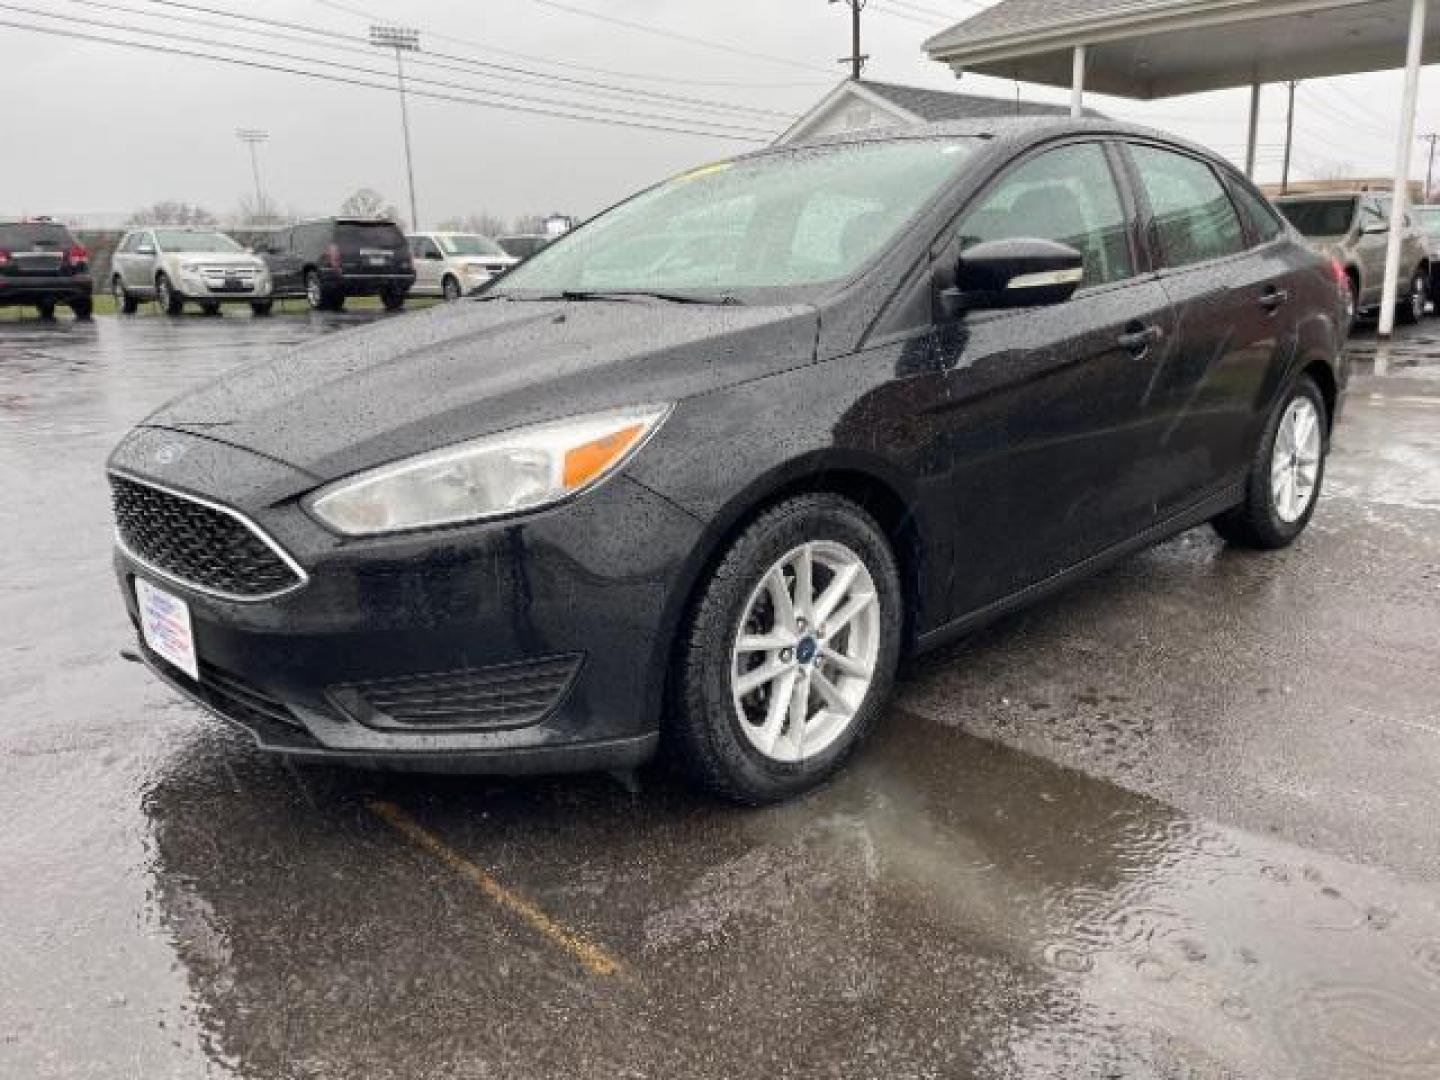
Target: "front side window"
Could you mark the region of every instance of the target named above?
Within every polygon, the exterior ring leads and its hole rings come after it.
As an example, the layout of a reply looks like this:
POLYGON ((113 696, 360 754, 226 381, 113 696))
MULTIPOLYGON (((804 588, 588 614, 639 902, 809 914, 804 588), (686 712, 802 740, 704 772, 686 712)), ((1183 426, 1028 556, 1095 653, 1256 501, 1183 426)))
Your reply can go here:
POLYGON ((160 248, 168 252, 243 252, 243 247, 227 236, 214 232, 194 232, 186 230, 168 229, 160 229, 155 232, 160 248))
POLYGON ((450 234, 439 237, 440 246, 451 256, 478 256, 505 257, 505 251, 492 240, 483 236, 471 234, 450 234))
POLYGON ((1085 287, 1131 278, 1135 271, 1123 206, 1103 146, 1086 142, 1047 151, 1017 166, 997 183, 966 216, 959 230, 962 251, 981 242, 1011 239, 1045 239, 1071 246, 1084 255, 1085 287))
POLYGON ((887 246, 963 167, 979 140, 963 137, 864 142, 775 153, 699 168, 641 194, 551 244, 505 278, 501 293, 535 290, 720 290, 815 286, 847 279, 887 246))
POLYGON ((1183 267, 1244 251, 1244 237, 1236 210, 1214 170, 1200 159, 1148 146, 1134 145, 1130 149, 1152 212, 1154 233, 1163 265, 1170 267, 1183 267))

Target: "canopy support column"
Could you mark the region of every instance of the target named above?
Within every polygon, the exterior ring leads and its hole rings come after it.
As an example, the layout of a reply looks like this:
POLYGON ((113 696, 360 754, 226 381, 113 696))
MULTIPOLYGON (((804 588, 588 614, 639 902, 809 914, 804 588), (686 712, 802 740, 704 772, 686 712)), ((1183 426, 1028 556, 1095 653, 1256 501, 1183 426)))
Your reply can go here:
POLYGON ((1071 106, 1071 118, 1082 118, 1084 109, 1084 99, 1087 59, 1086 46, 1082 44, 1075 47, 1073 57, 1073 72, 1071 106))
POLYGON ((1257 82, 1252 84, 1251 91, 1246 158, 1246 176, 1253 182, 1255 178, 1261 93, 1261 84, 1257 82))
POLYGON ((1407 55, 1405 83, 1397 142, 1394 191, 1388 237, 1385 276, 1380 315, 1379 334, 1387 338, 1394 333, 1401 269, 1408 275, 1412 267, 1400 267, 1402 229, 1408 207, 1409 183, 1415 134, 1419 78, 1426 24, 1427 0, 1412 0, 1407 55))

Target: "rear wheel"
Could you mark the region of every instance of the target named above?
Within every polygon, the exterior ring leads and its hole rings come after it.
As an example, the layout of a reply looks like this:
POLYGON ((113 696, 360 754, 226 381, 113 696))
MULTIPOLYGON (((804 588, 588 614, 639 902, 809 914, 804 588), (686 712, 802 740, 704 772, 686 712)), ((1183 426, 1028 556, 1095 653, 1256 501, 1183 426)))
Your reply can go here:
POLYGON ((447 301, 454 301, 459 299, 463 293, 458 279, 452 275, 446 275, 442 283, 442 290, 443 298, 447 301))
POLYGON ((406 301, 406 290, 386 290, 381 293, 382 303, 386 311, 398 311, 403 309, 406 301))
POLYGON ((1303 375, 1291 388, 1268 423, 1248 474, 1245 500, 1241 505, 1212 521, 1213 526, 1226 541, 1237 546, 1269 550, 1287 547, 1303 532, 1312 517, 1322 486, 1325 468, 1327 413, 1324 399, 1314 381, 1303 375))
POLYGON ((93 308, 93 298, 89 296, 81 296, 70 302, 69 306, 76 319, 80 321, 87 321, 92 318, 93 308))
POLYGON ((201 301, 199 306, 203 314, 208 317, 215 317, 221 314, 221 303, 214 301, 201 301))
POLYGON ((36 304, 37 311, 41 320, 49 321, 54 319, 55 309, 56 304, 52 301, 41 301, 36 304))
POLYGON ((164 313, 170 316, 178 316, 183 314, 184 304, 184 298, 174 288, 166 274, 162 273, 156 278, 156 301, 164 313))
POLYGON ((134 314, 138 309, 140 301, 125 288, 122 278, 117 274, 112 278, 111 289, 117 311, 124 314, 134 314))
POLYGON ((337 311, 342 309, 344 304, 344 295, 336 291, 325 288, 317 270, 307 270, 304 278, 306 299, 313 311, 337 311))
POLYGON ((832 494, 798 496, 764 512, 736 539, 704 584, 677 656, 675 709, 666 729, 682 764, 697 782, 720 795, 749 804, 776 801, 811 788, 836 772, 887 703, 899 654, 903 620, 898 565, 878 523, 856 504, 832 494))
POLYGON ((1399 302, 1397 313, 1400 323, 1407 325, 1419 324, 1425 316, 1429 292, 1429 275, 1422 269, 1416 269, 1411 277, 1409 292, 1399 302))
POLYGON ((257 300, 250 303, 252 312, 255 317, 265 317, 270 315, 273 309, 273 300, 257 300))

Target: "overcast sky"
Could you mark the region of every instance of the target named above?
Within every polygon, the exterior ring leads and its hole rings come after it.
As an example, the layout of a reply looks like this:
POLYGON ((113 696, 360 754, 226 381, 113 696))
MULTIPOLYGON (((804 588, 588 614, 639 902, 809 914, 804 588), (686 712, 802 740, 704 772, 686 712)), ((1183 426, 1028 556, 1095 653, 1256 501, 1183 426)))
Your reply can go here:
MULTIPOLYGON (((387 77, 275 57, 283 52, 394 73, 388 55, 325 50, 315 35, 219 19, 203 7, 363 36, 375 16, 417 27, 427 57, 449 69, 411 67, 411 75, 456 85, 415 88, 466 97, 471 87, 552 100, 532 107, 570 111, 575 103, 673 117, 645 122, 712 129, 717 123, 758 130, 752 139, 634 130, 411 96, 410 109, 420 216, 425 223, 464 213, 594 212, 642 184, 691 165, 744 150, 783 128, 837 82, 849 43, 848 8, 815 0, 404 0, 4 0, 0 19, 116 41, 140 39, 114 26, 144 26, 176 37, 149 41, 179 49, 216 51, 225 42, 246 46, 251 60, 378 83, 387 77), (471 60, 764 111, 722 112, 692 104, 602 96, 580 83, 548 85, 470 66, 471 60), (564 6, 700 39, 681 41, 586 17, 564 6)), ((228 216, 253 187, 246 148, 235 137, 236 128, 265 129, 271 138, 260 150, 264 184, 281 205, 302 213, 330 213, 358 186, 372 186, 401 207, 406 199, 397 93, 0 27, 0 80, 6 164, 0 172, 0 212, 119 216, 161 199, 189 200, 228 216)), ((1402 76, 1398 72, 1311 82, 1300 87, 1294 172, 1298 176, 1389 173, 1402 76)), ((877 0, 864 16, 870 78, 1013 97, 1012 83, 967 76, 963 83, 922 55, 921 42, 944 24, 877 0)), ((1241 90, 1146 104, 1092 97, 1094 107, 1175 130, 1241 159, 1248 92, 1241 90)), ((1284 88, 1271 86, 1264 95, 1260 179, 1278 178, 1284 133, 1284 88)), ((1428 70, 1422 83, 1420 130, 1440 125, 1440 81, 1428 70)), ((985 4, 972 0, 923 0, 921 7, 965 16, 985 4)), ((1033 99, 1064 102, 1065 92, 1027 88, 1033 99)), ((1424 176, 1425 154, 1417 147, 1415 176, 1424 176)))

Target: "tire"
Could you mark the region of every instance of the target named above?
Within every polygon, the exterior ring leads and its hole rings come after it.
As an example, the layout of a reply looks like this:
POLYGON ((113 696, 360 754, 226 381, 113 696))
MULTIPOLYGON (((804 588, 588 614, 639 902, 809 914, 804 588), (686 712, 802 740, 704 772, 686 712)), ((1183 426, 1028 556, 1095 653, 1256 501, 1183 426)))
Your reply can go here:
POLYGON ((1422 269, 1418 268, 1412 273, 1409 292, 1399 302, 1397 308, 1397 318, 1400 323, 1406 325, 1417 325, 1424 319, 1428 302, 1429 284, 1428 274, 1422 269))
POLYGON ((174 289, 167 275, 162 273, 156 277, 156 302, 165 314, 173 317, 182 315, 184 308, 184 297, 174 289))
POLYGON ((887 705, 899 656, 903 624, 902 593, 897 561, 881 527, 855 503, 833 494, 814 494, 795 497, 759 514, 732 543, 701 587, 675 654, 672 706, 664 731, 669 750, 695 783, 723 797, 748 805, 783 800, 816 786, 836 772, 887 705), (772 582, 795 601, 803 552, 811 554, 812 603, 799 602, 795 616, 812 617, 827 588, 838 583, 837 567, 856 567, 850 590, 821 620, 858 608, 841 628, 796 623, 785 631, 772 582), (836 666, 817 631, 831 633, 830 647, 851 657, 854 675, 836 666), (737 697, 737 678, 754 678, 766 670, 781 672, 737 697), (795 726, 796 708, 774 708, 780 694, 804 711, 809 721, 795 726), (825 687, 847 699, 842 712, 832 708, 825 687), (741 637, 747 637, 758 647, 742 651, 741 637))
POLYGON ((221 311, 221 303, 213 301, 200 301, 199 306, 203 314, 207 317, 216 317, 220 315, 221 311))
POLYGON ((1234 546, 1264 550, 1278 550, 1289 546, 1305 530, 1315 510, 1323 484, 1328 446, 1328 417, 1325 402, 1314 380, 1302 375, 1284 396, 1267 423, 1247 476, 1245 502, 1211 522, 1221 537, 1234 546), (1314 417, 1313 444, 1308 431, 1303 434, 1299 451, 1285 447, 1285 435, 1297 410, 1314 417), (1286 499, 1286 469, 1293 499, 1286 499), (1308 489, 1303 481, 1308 468, 1308 489))
POLYGON ((446 275, 442 282, 442 295, 444 300, 448 302, 458 301, 462 295, 462 290, 459 280, 453 275, 446 275))
POLYGON ((252 313, 255 317, 261 318, 269 316, 272 312, 273 308, 273 300, 259 300, 250 302, 252 313))
POLYGON ((128 315, 135 314, 139 306, 139 300, 130 293, 124 286, 123 281, 118 274, 112 278, 111 291, 115 301, 116 311, 128 315))
POLYGON ((1353 333, 1360 316, 1360 287, 1358 277, 1353 271, 1346 274, 1348 306, 1344 328, 1347 337, 1353 333))
POLYGON ((36 303, 36 308, 40 319, 44 321, 52 321, 55 316, 55 310, 56 304, 52 301, 41 301, 36 303))
POLYGON ((381 298, 384 309, 389 312, 403 311, 407 296, 406 290, 386 290, 381 292, 381 298))
POLYGON ((325 288, 317 271, 312 269, 305 272, 304 281, 306 298, 312 310, 321 311, 340 311, 344 305, 344 298, 343 294, 325 288))
POLYGON ((70 302, 69 306, 77 321, 88 321, 92 318, 93 310, 93 298, 85 295, 70 302))

